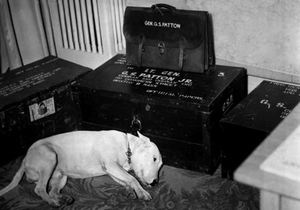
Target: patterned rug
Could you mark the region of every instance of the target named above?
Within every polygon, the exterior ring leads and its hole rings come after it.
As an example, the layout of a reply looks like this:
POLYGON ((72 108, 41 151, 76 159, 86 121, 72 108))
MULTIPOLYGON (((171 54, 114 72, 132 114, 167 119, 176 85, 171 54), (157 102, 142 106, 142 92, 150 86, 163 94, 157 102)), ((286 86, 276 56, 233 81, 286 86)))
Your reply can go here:
MULTIPOLYGON (((71 205, 62 207, 57 209, 72 210, 100 210, 104 209, 115 210, 166 210, 170 209, 179 210, 259 210, 259 191, 251 187, 243 185, 234 181, 221 178, 221 172, 220 167, 213 176, 191 171, 176 168, 164 165, 160 173, 160 182, 158 186, 148 190, 152 196, 153 200, 149 201, 145 201, 129 198, 126 193, 124 188, 115 182, 110 177, 105 176, 80 180, 78 179, 69 179, 67 184, 61 193, 65 193, 73 197, 76 201, 71 205)), ((0 197, 0 209, 21 210, 29 209, 34 210, 53 209, 33 192, 35 184, 29 183, 23 178, 19 185, 11 191, 0 197)), ((0 168, 0 189, 9 184, 20 165, 22 159, 19 158, 0 168)))

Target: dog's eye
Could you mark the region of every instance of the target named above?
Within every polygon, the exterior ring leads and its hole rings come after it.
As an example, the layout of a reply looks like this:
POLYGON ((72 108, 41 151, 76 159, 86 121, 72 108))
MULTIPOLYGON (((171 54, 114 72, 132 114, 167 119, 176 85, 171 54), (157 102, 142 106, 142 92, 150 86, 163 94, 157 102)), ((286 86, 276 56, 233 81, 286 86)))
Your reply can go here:
POLYGON ((156 159, 154 156, 153 161, 156 162, 157 158, 156 159))

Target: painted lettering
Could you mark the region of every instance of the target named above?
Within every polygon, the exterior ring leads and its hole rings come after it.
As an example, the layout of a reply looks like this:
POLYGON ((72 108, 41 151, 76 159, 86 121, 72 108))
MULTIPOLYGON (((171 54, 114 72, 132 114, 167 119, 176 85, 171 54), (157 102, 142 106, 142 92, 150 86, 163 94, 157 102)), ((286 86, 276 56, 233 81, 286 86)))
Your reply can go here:
POLYGON ((163 22, 151 21, 147 21, 147 19, 144 23, 145 26, 152 26, 157 27, 172 28, 179 29, 181 28, 181 24, 177 23, 163 22))

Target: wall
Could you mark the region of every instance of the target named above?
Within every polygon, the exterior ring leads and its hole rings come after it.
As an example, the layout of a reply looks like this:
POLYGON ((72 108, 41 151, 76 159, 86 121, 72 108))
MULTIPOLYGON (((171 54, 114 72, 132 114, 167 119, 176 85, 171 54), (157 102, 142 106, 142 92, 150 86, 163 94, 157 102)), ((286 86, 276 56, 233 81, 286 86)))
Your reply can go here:
POLYGON ((166 3, 174 6, 179 9, 196 10, 205 10, 211 13, 213 20, 215 48, 217 60, 218 64, 245 66, 248 70, 248 74, 260 77, 285 81, 300 83, 300 1, 296 0, 194 0, 149 0, 145 1, 137 0, 128 0, 128 5, 133 6, 150 6, 156 3, 166 3))
POLYGON ((4 39, 2 27, 0 27, 0 74, 3 73, 5 73, 9 68, 9 61, 5 45, 5 41, 4 39))
POLYGON ((9 3, 15 32, 19 49, 22 59, 24 65, 35 61, 39 59, 43 58, 48 55, 48 50, 45 38, 45 35, 41 17, 39 1, 37 0, 9 0, 9 3))
POLYGON ((0 53, 0 73, 4 73, 9 69, 11 70, 35 61, 49 55, 48 48, 45 37, 45 34, 40 11, 40 0, 0 0, 0 53))

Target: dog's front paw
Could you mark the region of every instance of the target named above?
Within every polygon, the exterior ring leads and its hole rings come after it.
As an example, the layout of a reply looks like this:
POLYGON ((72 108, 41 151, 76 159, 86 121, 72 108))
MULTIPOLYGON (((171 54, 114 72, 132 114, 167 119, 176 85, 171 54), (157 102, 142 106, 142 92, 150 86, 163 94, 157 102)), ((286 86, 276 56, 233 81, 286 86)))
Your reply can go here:
POLYGON ((139 190, 136 192, 138 197, 139 198, 145 200, 151 200, 152 198, 150 194, 146 191, 142 189, 140 190, 139 190))

